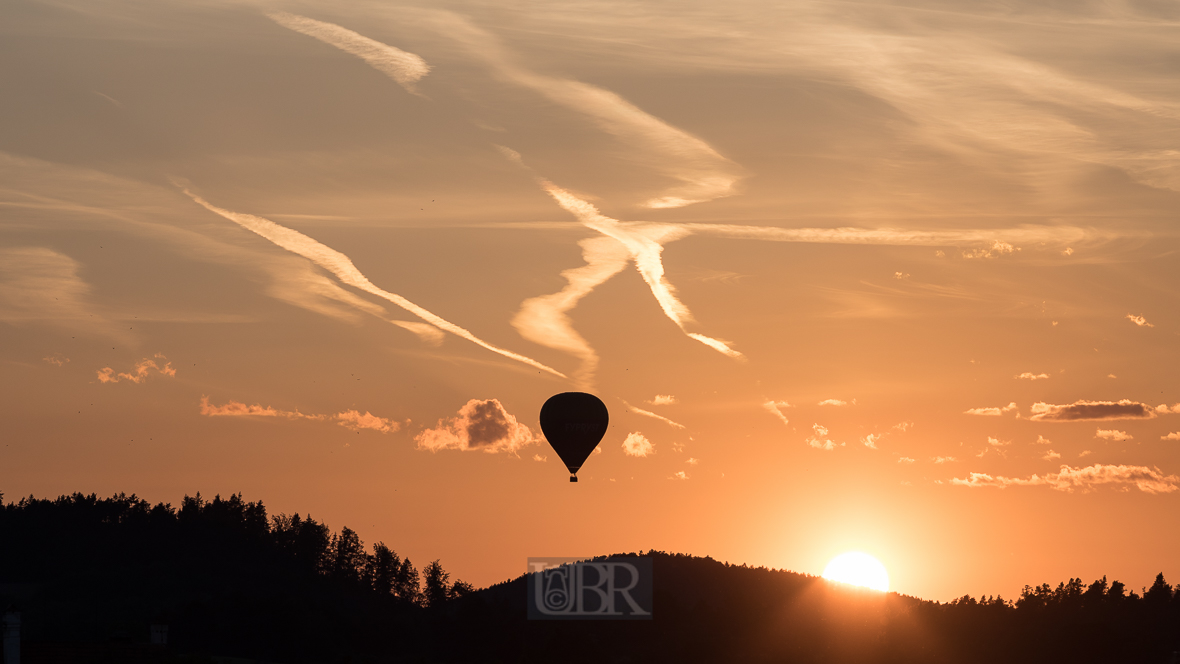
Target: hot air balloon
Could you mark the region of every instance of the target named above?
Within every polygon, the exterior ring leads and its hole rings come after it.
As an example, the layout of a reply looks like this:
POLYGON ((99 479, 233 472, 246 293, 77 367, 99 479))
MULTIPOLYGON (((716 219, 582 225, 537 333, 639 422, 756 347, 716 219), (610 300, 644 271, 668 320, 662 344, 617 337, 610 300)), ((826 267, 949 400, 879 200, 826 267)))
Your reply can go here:
POLYGON ((577 482, 577 472, 605 434, 608 428, 609 416, 605 404, 594 395, 578 392, 567 392, 552 396, 545 403, 540 412, 540 426, 546 438, 570 471, 570 482, 577 482))

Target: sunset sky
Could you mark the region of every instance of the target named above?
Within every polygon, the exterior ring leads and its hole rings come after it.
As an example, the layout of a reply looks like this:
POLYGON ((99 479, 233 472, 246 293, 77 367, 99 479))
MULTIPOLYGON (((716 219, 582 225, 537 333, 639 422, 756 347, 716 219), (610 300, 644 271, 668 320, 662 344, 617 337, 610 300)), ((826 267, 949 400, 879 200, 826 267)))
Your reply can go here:
POLYGON ((454 576, 482 586, 522 574, 527 556, 584 556, 653 548, 816 574, 838 553, 860 550, 880 559, 898 592, 944 601, 965 593, 1016 596, 1023 585, 1108 575, 1137 590, 1160 572, 1178 582, 1180 486, 1180 87, 1180 6, 1168 1, 1058 2, 312 2, 129 0, 11 0, 0 4, 0 484, 6 501, 33 494, 133 492, 153 502, 240 492, 275 513, 299 511, 389 545, 421 566, 437 557, 454 576), (611 428, 574 483, 539 431, 538 409, 552 393, 590 390, 610 408, 611 428))

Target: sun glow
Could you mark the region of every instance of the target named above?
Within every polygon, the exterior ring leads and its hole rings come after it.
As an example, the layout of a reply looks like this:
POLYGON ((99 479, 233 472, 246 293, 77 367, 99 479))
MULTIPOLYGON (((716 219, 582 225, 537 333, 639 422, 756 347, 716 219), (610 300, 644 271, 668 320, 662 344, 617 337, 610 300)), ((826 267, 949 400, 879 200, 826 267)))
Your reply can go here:
POLYGON ((830 561, 823 571, 822 577, 828 580, 866 587, 883 592, 888 590, 889 584, 889 577, 883 564, 875 558, 867 554, 859 552, 849 552, 840 555, 830 561))

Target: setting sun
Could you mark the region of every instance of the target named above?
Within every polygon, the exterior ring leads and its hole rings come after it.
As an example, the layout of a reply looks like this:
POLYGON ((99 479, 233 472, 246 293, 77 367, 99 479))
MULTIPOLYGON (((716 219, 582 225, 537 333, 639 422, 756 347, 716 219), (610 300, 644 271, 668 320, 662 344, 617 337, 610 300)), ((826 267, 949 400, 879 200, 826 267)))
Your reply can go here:
POLYGON ((822 577, 828 580, 866 587, 883 592, 888 590, 889 584, 888 574, 883 564, 875 558, 867 554, 859 552, 849 552, 840 555, 830 561, 824 570, 822 577))

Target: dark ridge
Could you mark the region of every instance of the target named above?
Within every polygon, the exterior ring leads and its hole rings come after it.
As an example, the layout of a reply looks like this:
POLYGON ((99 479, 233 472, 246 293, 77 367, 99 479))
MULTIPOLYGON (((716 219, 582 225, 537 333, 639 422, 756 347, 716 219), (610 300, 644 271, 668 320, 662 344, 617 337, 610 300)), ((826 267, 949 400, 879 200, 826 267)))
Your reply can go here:
POLYGON ((947 604, 853 588, 794 572, 732 565, 707 558, 653 551, 639 554, 653 559, 654 619, 649 621, 527 621, 525 576, 477 591, 451 578, 436 560, 420 570, 381 542, 368 548, 346 526, 337 533, 309 516, 268 515, 261 502, 186 496, 178 509, 120 494, 106 499, 76 494, 52 500, 29 498, 0 506, 0 604, 22 612, 22 664, 110 662, 209 662, 226 657, 291 664, 341 662, 1049 662, 1175 662, 1180 643, 1180 598, 1161 575, 1141 596, 1103 578, 1087 585, 1078 579, 1026 588, 1017 600, 963 597, 947 604), (149 646, 151 625, 168 625, 168 646, 149 646))

